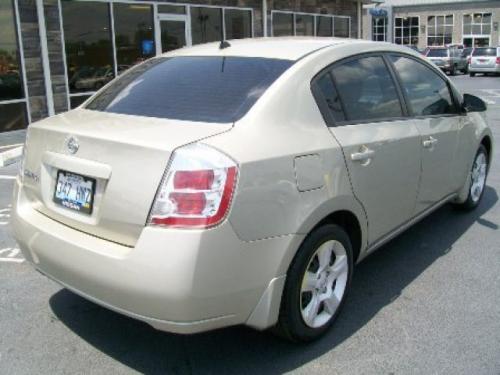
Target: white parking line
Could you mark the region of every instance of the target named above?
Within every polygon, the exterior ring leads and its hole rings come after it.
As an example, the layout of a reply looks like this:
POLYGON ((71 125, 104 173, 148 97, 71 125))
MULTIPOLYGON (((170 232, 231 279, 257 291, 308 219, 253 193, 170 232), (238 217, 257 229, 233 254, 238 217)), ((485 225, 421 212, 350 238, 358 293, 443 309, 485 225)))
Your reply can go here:
POLYGON ((25 261, 22 257, 21 253, 19 248, 18 248, 6 247, 8 248, 0 249, 0 255, 5 255, 0 257, 0 264, 1 262, 10 263, 21 263, 25 261))

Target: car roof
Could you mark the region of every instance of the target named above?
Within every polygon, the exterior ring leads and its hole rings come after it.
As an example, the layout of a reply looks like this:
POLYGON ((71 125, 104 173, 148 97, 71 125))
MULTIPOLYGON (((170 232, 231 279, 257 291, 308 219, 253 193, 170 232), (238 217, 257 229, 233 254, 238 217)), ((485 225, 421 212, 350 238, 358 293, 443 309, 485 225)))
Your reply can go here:
POLYGON ((297 60, 309 54, 326 47, 333 47, 350 44, 367 42, 362 40, 341 38, 325 37, 273 37, 271 38, 254 38, 234 40, 229 40, 230 47, 220 49, 220 42, 211 43, 199 45, 192 47, 186 47, 164 54, 164 56, 233 56, 270 58, 290 60, 297 60))

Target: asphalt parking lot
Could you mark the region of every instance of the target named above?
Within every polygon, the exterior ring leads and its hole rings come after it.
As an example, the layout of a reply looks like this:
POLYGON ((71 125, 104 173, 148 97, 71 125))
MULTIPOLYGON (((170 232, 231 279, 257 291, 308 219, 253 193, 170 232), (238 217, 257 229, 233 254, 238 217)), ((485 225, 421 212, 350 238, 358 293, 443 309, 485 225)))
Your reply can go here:
MULTIPOLYGON (((500 374, 500 207, 497 193, 500 189, 499 151, 497 146, 483 201, 477 210, 466 214, 445 206, 394 240, 364 262, 356 270, 351 294, 334 328, 321 341, 308 345, 292 345, 268 334, 241 327, 237 327, 191 336, 180 336, 159 332, 142 323, 111 312, 77 296, 37 273, 24 261, 9 231, 10 197, 17 165, 0 168, 0 374, 122 373, 229 374, 258 374, 291 372, 309 374, 500 374)), ((480 96, 489 104, 488 116, 495 136, 500 140, 500 77, 470 77, 461 75, 453 78, 461 90, 480 96)))

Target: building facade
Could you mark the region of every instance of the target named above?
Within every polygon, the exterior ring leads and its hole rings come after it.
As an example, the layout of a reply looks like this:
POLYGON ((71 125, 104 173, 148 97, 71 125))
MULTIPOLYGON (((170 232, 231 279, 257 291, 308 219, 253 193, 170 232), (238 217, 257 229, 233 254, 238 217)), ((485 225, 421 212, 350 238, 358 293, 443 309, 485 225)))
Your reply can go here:
POLYGON ((443 46, 451 44, 460 44, 468 47, 491 46, 500 45, 500 33, 499 29, 500 17, 500 0, 386 0, 383 4, 365 6, 363 10, 363 39, 386 41, 404 45, 411 45, 423 48, 434 46, 443 46))
POLYGON ((106 83, 132 66, 151 57, 176 48, 225 39, 231 39, 266 36, 302 35, 319 36, 356 37, 360 35, 362 4, 362 0, 181 0, 0 0, 0 132, 26 128, 29 123, 77 106, 106 83))

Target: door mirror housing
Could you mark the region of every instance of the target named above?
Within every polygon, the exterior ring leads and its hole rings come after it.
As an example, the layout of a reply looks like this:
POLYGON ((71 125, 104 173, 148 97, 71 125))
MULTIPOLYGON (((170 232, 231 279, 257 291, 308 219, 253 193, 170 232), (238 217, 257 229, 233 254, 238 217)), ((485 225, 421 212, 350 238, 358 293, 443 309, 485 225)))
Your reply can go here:
POLYGON ((469 94, 464 94, 463 97, 463 101, 462 105, 463 109, 467 112, 482 112, 487 110, 487 104, 480 98, 476 96, 469 94))

